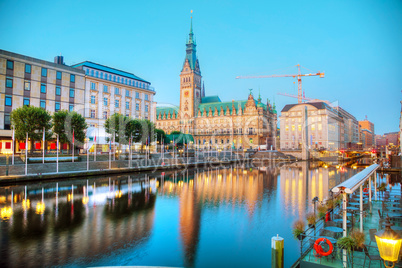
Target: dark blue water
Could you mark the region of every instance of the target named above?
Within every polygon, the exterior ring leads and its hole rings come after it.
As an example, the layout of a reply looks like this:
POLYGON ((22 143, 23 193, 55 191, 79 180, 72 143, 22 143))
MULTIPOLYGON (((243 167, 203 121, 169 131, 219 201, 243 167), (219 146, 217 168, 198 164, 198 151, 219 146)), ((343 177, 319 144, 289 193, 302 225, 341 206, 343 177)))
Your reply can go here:
POLYGON ((285 238, 285 267, 291 266, 299 256, 299 242, 292 237, 291 230, 292 223, 312 209, 311 201, 316 195, 321 200, 328 197, 329 189, 356 173, 356 170, 332 167, 323 167, 296 163, 282 168, 253 168, 231 167, 202 170, 173 171, 164 173, 138 174, 65 181, 55 181, 38 184, 18 185, 0 188, 1 226, 0 241, 0 267, 33 267, 64 266, 68 267, 137 265, 141 266, 206 267, 271 267, 271 237, 278 235, 285 238))

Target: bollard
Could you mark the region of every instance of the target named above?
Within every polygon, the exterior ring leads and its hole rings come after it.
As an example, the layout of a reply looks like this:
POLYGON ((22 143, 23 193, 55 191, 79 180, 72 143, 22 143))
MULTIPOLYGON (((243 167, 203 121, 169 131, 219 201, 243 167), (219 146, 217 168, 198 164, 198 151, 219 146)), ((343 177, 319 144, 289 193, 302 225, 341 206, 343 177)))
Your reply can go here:
POLYGON ((284 266, 284 239, 278 235, 271 238, 271 267, 274 268, 283 268, 284 266))

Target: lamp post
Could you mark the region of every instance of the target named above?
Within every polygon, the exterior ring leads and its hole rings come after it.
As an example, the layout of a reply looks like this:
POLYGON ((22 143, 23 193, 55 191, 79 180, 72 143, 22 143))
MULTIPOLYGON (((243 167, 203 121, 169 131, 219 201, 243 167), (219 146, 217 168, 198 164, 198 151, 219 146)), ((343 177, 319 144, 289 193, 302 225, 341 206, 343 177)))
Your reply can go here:
MULTIPOLYGON (((314 204, 314 219, 316 219, 316 204, 319 200, 319 199, 317 196, 313 198, 312 201, 314 204)), ((314 224, 314 237, 316 234, 316 229, 314 224)))
POLYGON ((384 266, 388 268, 394 267, 395 263, 398 259, 402 243, 402 238, 394 231, 390 228, 393 224, 389 220, 389 216, 387 216, 384 229, 376 233, 375 236, 381 258, 384 260, 384 266), (393 265, 388 267, 387 262, 393 265))
POLYGON ((3 153, 6 155, 6 176, 8 176, 9 172, 9 157, 12 153, 12 151, 7 150, 3 153))

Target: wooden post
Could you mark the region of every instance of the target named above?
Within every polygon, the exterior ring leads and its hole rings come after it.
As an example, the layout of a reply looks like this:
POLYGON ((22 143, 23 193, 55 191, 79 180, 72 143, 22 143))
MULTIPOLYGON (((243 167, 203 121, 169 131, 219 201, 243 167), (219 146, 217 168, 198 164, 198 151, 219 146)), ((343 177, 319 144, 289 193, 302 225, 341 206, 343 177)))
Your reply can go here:
POLYGON ((271 238, 271 267, 274 268, 283 268, 284 266, 284 239, 278 235, 271 238))

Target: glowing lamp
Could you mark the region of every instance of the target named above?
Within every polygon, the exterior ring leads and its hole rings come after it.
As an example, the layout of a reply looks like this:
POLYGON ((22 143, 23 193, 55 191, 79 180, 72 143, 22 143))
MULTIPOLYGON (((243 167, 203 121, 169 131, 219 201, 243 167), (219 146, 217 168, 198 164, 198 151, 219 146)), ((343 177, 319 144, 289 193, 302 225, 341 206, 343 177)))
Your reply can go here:
POLYGON ((384 266, 388 268, 392 268, 398 259, 402 243, 402 238, 394 231, 389 227, 394 225, 390 223, 388 215, 385 224, 385 229, 382 230, 376 233, 375 236, 381 258, 384 260, 384 266), (392 266, 388 266, 387 263, 392 263, 392 266))

